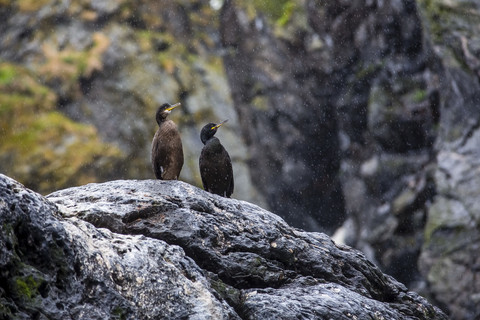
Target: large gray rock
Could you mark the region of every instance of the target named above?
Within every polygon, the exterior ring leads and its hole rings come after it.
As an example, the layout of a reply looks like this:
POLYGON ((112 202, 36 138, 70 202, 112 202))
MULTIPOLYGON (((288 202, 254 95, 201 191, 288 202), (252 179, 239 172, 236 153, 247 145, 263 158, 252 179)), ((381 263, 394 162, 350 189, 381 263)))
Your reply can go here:
MULTIPOLYGON (((289 227, 281 218, 250 203, 216 196, 180 181, 143 180, 139 181, 115 181, 62 190, 51 194, 42 203, 50 209, 49 219, 63 228, 65 237, 75 262, 73 270, 67 270, 64 276, 74 283, 81 278, 96 275, 97 283, 109 299, 115 298, 123 303, 124 317, 146 318, 152 312, 167 317, 174 311, 177 318, 194 318, 204 313, 206 317, 256 319, 326 318, 345 319, 357 318, 420 319, 446 319, 442 312, 389 276, 384 274, 358 251, 346 246, 336 245, 326 234, 310 233, 289 227), (150 300, 159 299, 157 305, 169 302, 171 307, 151 310, 150 300), (191 292, 192 301, 185 301, 182 294, 191 292), (60 216, 56 216, 52 203, 56 204, 60 216)), ((31 194, 9 178, 1 177, 7 191, 16 188, 25 193, 31 194)), ((95 295, 97 307, 106 301, 95 295)), ((48 241, 48 232, 44 232, 45 239, 37 242, 48 241)), ((40 202, 42 197, 32 194, 40 202)), ((51 290, 43 294, 48 298, 51 290)))
POLYGON ((0 319, 153 319, 164 318, 217 319, 238 318, 233 309, 215 295, 203 272, 192 259, 188 258, 180 247, 168 244, 161 240, 139 235, 123 235, 95 227, 89 223, 74 217, 66 219, 61 217, 55 205, 6 176, 0 175, 0 319))
POLYGON ((48 200, 4 175, 0 175, 0 319, 247 319, 335 318, 446 319, 444 314, 421 297, 382 272, 359 252, 346 246, 338 246, 324 234, 304 232, 290 227, 276 215, 246 202, 223 198, 205 192, 188 184, 176 181, 165 182, 156 180, 132 181, 114 181, 58 191, 48 196, 48 200))

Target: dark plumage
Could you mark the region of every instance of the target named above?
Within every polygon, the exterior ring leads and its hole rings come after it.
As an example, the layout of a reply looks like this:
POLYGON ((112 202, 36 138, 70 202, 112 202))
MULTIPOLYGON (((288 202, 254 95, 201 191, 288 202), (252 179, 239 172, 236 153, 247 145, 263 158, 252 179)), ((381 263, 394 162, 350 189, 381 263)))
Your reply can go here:
POLYGON ((168 114, 176 107, 180 106, 180 103, 172 105, 165 103, 159 107, 156 113, 156 120, 159 127, 155 134, 152 143, 151 161, 152 161, 153 170, 157 179, 168 180, 177 180, 181 171, 184 161, 182 142, 177 127, 173 121, 167 119, 168 114))
POLYGON ((233 192, 234 186, 233 171, 230 156, 220 142, 218 138, 214 137, 216 130, 228 120, 226 120, 219 124, 209 123, 202 128, 200 136, 203 144, 205 145, 202 150, 199 160, 200 171, 202 180, 203 186, 206 191, 226 197, 230 197, 233 192))

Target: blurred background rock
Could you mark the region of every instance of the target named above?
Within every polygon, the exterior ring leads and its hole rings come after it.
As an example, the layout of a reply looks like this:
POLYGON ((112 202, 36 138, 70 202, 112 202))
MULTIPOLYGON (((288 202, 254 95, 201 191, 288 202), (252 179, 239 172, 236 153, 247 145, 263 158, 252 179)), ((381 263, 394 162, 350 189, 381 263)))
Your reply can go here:
POLYGON ((171 115, 182 133, 186 161, 180 179, 201 187, 198 169, 198 156, 202 147, 199 137, 200 128, 207 122, 230 119, 229 125, 220 134, 233 159, 236 178, 235 197, 263 204, 262 197, 252 185, 246 162, 249 155, 239 134, 237 117, 233 107, 220 53, 218 37, 218 13, 209 4, 195 1, 49 1, 28 1, 1 1, 0 13, 3 22, 0 28, 0 76, 2 133, 0 166, 2 171, 42 194, 70 186, 114 179, 139 179, 154 178, 150 162, 150 143, 157 126, 154 116, 157 107, 164 102, 182 102, 182 108, 171 115))
POLYGON ((449 312, 453 320, 480 318, 480 227, 480 130, 480 4, 475 0, 454 2, 445 0, 337 1, 292 0, 206 1, 108 1, 0 0, 0 171, 43 194, 70 186, 116 179, 153 179, 150 161, 150 143, 156 128, 154 114, 158 104, 180 102, 183 106, 171 114, 182 135, 186 162, 179 179, 201 187, 197 161, 202 146, 198 134, 205 122, 231 119, 219 136, 232 157, 235 177, 234 197, 256 203, 282 216, 289 224, 308 230, 335 234, 335 239, 359 248, 387 272, 449 312))

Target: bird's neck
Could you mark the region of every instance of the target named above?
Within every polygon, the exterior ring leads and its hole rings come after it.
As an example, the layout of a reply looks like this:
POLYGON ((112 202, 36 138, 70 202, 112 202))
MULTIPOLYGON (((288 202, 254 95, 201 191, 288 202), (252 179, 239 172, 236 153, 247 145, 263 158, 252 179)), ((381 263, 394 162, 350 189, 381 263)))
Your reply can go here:
POLYGON ((156 119, 158 126, 160 126, 166 122, 167 120, 167 118, 165 117, 159 117, 156 119))
POLYGON ((204 145, 211 144, 220 143, 220 139, 219 141, 217 137, 211 137, 206 139, 204 138, 203 137, 202 141, 204 145))
POLYGON ((215 137, 212 137, 210 138, 204 142, 204 144, 209 146, 209 148, 216 148, 217 146, 221 146, 220 140, 219 139, 215 137))

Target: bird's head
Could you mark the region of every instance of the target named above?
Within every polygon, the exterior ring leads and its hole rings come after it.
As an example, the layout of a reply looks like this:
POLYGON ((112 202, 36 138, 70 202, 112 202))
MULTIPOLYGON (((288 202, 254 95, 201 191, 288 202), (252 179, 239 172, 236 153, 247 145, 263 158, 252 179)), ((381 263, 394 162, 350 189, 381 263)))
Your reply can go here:
POLYGON ((201 138, 202 143, 205 144, 208 140, 214 136, 217 131, 218 128, 228 121, 228 119, 217 124, 215 123, 209 123, 202 128, 200 136, 201 138))
POLYGON ((170 113, 173 109, 181 105, 181 103, 178 103, 171 105, 167 103, 164 103, 158 108, 156 114, 156 118, 157 124, 159 124, 166 119, 166 118, 170 113))

